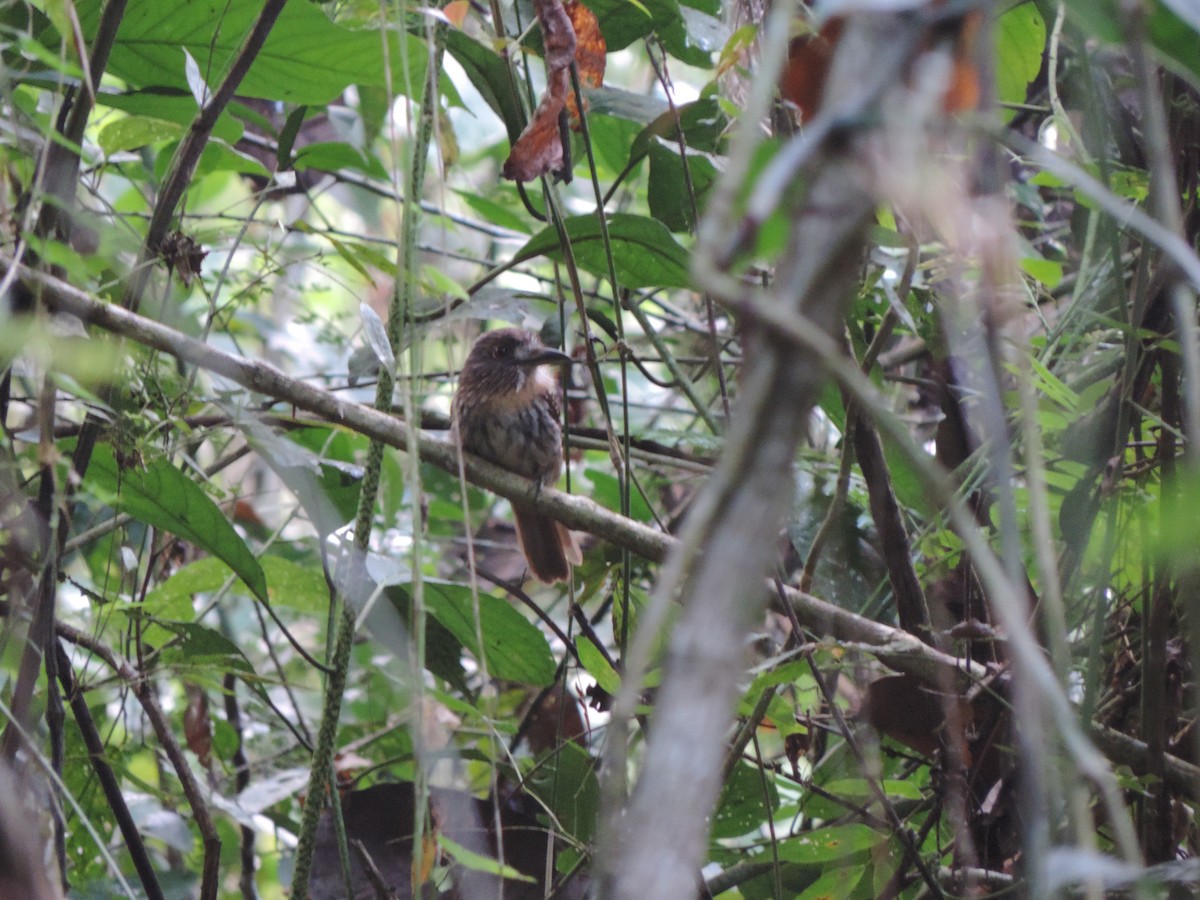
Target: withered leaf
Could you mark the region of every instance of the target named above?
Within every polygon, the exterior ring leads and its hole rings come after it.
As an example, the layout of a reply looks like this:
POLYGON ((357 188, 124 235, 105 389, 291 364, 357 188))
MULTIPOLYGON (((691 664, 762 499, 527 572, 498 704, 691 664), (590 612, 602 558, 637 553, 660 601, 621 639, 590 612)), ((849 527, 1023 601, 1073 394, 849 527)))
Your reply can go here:
POLYGON ((574 28, 561 0, 534 0, 535 12, 542 31, 545 53, 547 87, 530 121, 513 146, 502 170, 503 177, 520 182, 532 181, 548 173, 563 174, 565 154, 559 127, 559 117, 565 107, 570 88, 569 66, 574 62, 577 42, 574 28))
MULTIPOLYGON (((603 83, 606 64, 606 44, 595 15, 588 7, 576 0, 568 0, 565 9, 572 22, 576 36, 575 60, 581 85, 588 88, 599 88, 603 83)), ((578 128, 580 116, 573 90, 567 97, 567 107, 570 113, 573 127, 578 128)))

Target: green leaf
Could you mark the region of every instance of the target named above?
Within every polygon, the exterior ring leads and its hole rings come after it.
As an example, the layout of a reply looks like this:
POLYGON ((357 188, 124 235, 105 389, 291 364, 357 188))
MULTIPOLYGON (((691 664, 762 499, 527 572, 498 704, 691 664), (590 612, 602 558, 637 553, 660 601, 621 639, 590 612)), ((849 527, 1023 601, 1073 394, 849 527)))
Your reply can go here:
POLYGON ((797 900, 843 900, 851 896, 864 875, 866 866, 839 867, 826 872, 798 896, 797 900))
POLYGON ((576 648, 580 662, 584 668, 596 681, 600 688, 612 696, 618 695, 620 691, 620 676, 601 652, 589 638, 581 635, 576 637, 576 648))
POLYGON ((217 663, 244 672, 251 673, 255 670, 242 652, 229 638, 212 628, 193 622, 172 622, 159 620, 155 627, 173 635, 175 639, 169 647, 165 648, 160 657, 160 664, 167 667, 190 666, 202 666, 206 663, 217 663))
MULTIPOLYGON (((712 826, 712 837, 716 839, 737 837, 756 829, 766 820, 768 811, 764 807, 762 772, 755 765, 739 764, 733 768, 728 779, 724 784, 712 826)), ((768 777, 767 790, 771 811, 779 807, 779 798, 773 780, 768 777)))
MULTIPOLYGON (((214 556, 200 559, 177 570, 170 578, 148 593, 141 607, 157 617, 184 622, 191 613, 193 595, 217 591, 233 574, 231 568, 222 560, 214 556)), ((312 614, 324 614, 328 606, 328 589, 320 571, 276 556, 265 556, 260 561, 268 583, 268 595, 273 605, 312 614)), ((235 579, 233 590, 253 596, 241 579, 235 579)))
MULTIPOLYGON (((199 112, 195 102, 188 91, 153 89, 120 94, 98 93, 97 104, 121 110, 139 117, 160 119, 181 126, 189 126, 199 112)), ((218 119, 213 131, 213 136, 234 144, 243 137, 244 129, 240 121, 226 110, 218 119)))
POLYGON ((379 160, 373 156, 367 156, 353 146, 343 142, 315 142, 304 146, 295 152, 293 163, 295 170, 315 169, 323 171, 332 172, 342 169, 355 169, 375 178, 386 179, 387 174, 379 160))
POLYGON ((669 113, 669 105, 660 97, 653 94, 639 93, 613 87, 603 86, 585 91, 591 113, 611 116, 649 124, 662 115, 669 113))
MULTIPOLYGON (((831 780, 821 785, 823 792, 845 800, 849 804, 868 807, 874 802, 876 795, 869 782, 862 778, 844 778, 831 780)), ((843 815, 847 812, 847 807, 823 796, 813 794, 808 797, 804 809, 809 818, 828 819, 843 815)), ((893 779, 885 779, 878 784, 891 801, 902 800, 918 801, 923 797, 919 785, 911 782, 893 779)))
POLYGON ((260 560, 267 578, 269 596, 273 606, 288 608, 304 613, 324 616, 328 609, 330 597, 328 586, 319 567, 299 564, 281 557, 268 555, 260 560))
POLYGON ((556 822, 563 828, 565 833, 581 844, 587 844, 594 836, 600 807, 600 788, 596 773, 596 761, 584 748, 573 742, 568 742, 559 747, 536 768, 531 780, 531 788, 545 805, 554 813, 556 822))
POLYGON ((778 848, 780 859, 801 864, 819 864, 838 860, 871 849, 884 838, 868 826, 861 824, 853 824, 828 827, 805 833, 779 843, 778 848))
POLYGON ((721 50, 730 37, 731 29, 718 15, 702 11, 685 4, 681 7, 682 19, 669 24, 659 31, 664 47, 669 53, 684 62, 700 68, 713 68, 712 54, 721 50))
POLYGON ((439 832, 437 836, 438 845, 458 864, 470 870, 492 874, 508 879, 523 881, 533 883, 535 879, 518 871, 512 867, 493 858, 472 851, 452 840, 443 833, 439 832))
POLYGON ((514 91, 514 79, 506 62, 496 51, 482 44, 460 31, 449 29, 445 31, 446 49, 463 68, 468 78, 484 99, 505 125, 510 143, 515 142, 524 126, 525 116, 520 99, 514 91))
MULTIPOLYGON (((1145 27, 1153 46, 1165 56, 1172 67, 1190 74, 1193 83, 1200 79, 1200 56, 1196 53, 1197 33, 1193 26, 1183 19, 1170 7, 1175 6, 1182 8, 1184 4, 1178 0, 1166 3, 1150 3, 1145 5, 1146 20, 1145 27)), ((1101 40, 1111 43, 1124 43, 1128 38, 1128 24, 1120 0, 1070 0, 1068 8, 1074 18, 1101 40)))
POLYGON ((139 520, 199 546, 223 561, 238 575, 257 599, 267 601, 267 582, 260 564, 219 508, 198 486, 165 460, 155 460, 142 469, 134 467, 120 469, 109 446, 98 446, 95 450, 85 478, 85 485, 99 500, 139 520))
POLYGON ((160 618, 178 621, 187 621, 192 617, 193 609, 192 603, 193 595, 217 591, 233 572, 224 561, 212 556, 202 558, 180 568, 169 578, 148 593, 141 605, 142 612, 160 618))
MULTIPOLYGON (((620 482, 610 471, 596 468, 588 468, 584 471, 593 486, 592 499, 604 506, 613 509, 621 509, 620 482)), ((630 490, 630 517, 638 521, 650 522, 654 515, 639 491, 630 490)))
POLYGON ((141 116, 128 116, 109 123, 100 132, 97 139, 101 149, 107 156, 161 142, 181 138, 183 129, 179 124, 161 119, 141 116))
POLYGON ((630 145, 630 163, 647 154, 657 138, 677 144, 682 133, 690 150, 716 151, 728 120, 721 111, 718 103, 711 99, 702 99, 678 106, 675 110, 668 110, 659 114, 645 126, 630 145))
MULTIPOLYGON (((609 217, 608 230, 617 276, 623 289, 662 287, 689 287, 688 254, 661 222, 651 218, 618 212, 609 217)), ((578 266, 588 272, 603 277, 607 275, 608 269, 599 222, 594 214, 567 218, 564 223, 578 266)), ((514 265, 542 255, 561 260, 558 236, 555 228, 549 227, 536 234, 513 258, 514 265)))
POLYGON ((681 11, 677 0, 604 0, 588 0, 586 5, 595 15, 605 40, 607 52, 612 53, 625 48, 635 41, 663 28, 672 23, 681 21, 681 11))
MULTIPOLYGON (((261 11, 261 4, 220 0, 130 0, 111 54, 108 71, 134 87, 162 86, 188 90, 184 69, 184 48, 193 55, 206 82, 218 85, 261 11)), ((381 87, 387 84, 381 35, 376 29, 348 29, 331 21, 317 4, 293 1, 284 7, 260 52, 237 90, 242 96, 314 105, 328 104, 351 84, 381 87)), ((415 36, 389 31, 394 90, 420 89, 428 58, 424 42, 415 36), (407 41, 403 53, 398 39, 407 41)), ((103 0, 81 0, 77 11, 86 40, 94 40, 103 0)))
POLYGON ((1053 290, 1061 282, 1063 275, 1063 264, 1059 262, 1038 257, 1023 257, 1020 261, 1022 270, 1048 289, 1053 290))
MULTIPOLYGON (((996 39, 996 80, 997 98, 1001 103, 1022 104, 1026 102, 1028 86, 1037 76, 1041 68, 1043 51, 1046 41, 1046 25, 1036 5, 1030 2, 1016 6, 1001 16, 995 25, 996 39)), ((1016 114, 1014 109, 1007 112, 1009 118, 1016 114)))
MULTIPOLYGON (((485 594, 478 594, 480 627, 485 645, 484 657, 490 677, 541 687, 550 685, 555 677, 556 665, 548 643, 541 631, 504 600, 485 594)), ((465 586, 440 581, 426 581, 426 602, 429 612, 465 647, 479 657, 471 593, 465 586)))
POLYGON ((712 160, 706 155, 689 152, 687 156, 688 172, 695 195, 695 207, 688 193, 688 183, 678 146, 670 148, 656 141, 651 146, 649 154, 650 160, 648 199, 651 214, 674 232, 692 232, 696 224, 695 209, 702 210, 707 193, 716 182, 718 171, 712 160))
POLYGON ((518 232, 527 234, 531 231, 527 220, 513 211, 510 206, 491 200, 471 191, 454 190, 455 194, 474 211, 492 224, 518 232))

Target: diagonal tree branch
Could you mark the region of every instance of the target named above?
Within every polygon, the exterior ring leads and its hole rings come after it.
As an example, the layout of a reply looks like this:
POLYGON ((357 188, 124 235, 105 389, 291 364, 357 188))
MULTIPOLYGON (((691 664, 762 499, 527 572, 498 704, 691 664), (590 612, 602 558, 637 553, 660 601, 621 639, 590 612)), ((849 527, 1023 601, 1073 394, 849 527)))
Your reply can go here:
MULTIPOLYGON (((99 300, 65 282, 23 266, 15 267, 11 259, 0 255, 0 272, 16 271, 18 276, 40 292, 49 311, 73 315, 96 327, 160 351, 224 377, 252 391, 268 396, 406 452, 411 450, 403 421, 288 376, 268 364, 233 356, 180 333, 167 326, 99 300)), ((529 481, 478 458, 469 455, 462 460, 468 481, 507 499, 553 517, 572 528, 586 531, 655 563, 662 561, 677 539, 610 511, 587 498, 547 488, 535 490, 529 481)), ((862 645, 898 671, 910 672, 938 685, 936 673, 948 670, 975 679, 987 673, 980 667, 927 646, 906 632, 866 618, 794 589, 785 589, 785 595, 801 622, 818 634, 862 645)), ((421 431, 414 449, 423 460, 457 476, 458 454, 452 443, 421 431)))

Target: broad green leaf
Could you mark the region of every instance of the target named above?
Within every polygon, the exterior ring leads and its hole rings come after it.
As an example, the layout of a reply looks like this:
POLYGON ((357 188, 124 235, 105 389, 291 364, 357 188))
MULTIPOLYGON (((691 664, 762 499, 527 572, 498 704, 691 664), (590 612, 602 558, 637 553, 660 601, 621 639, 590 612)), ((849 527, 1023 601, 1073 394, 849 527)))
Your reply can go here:
MULTIPOLYGON (((712 834, 713 839, 737 837, 756 829, 768 818, 768 810, 764 808, 764 773, 758 767, 746 764, 738 764, 733 769, 724 785, 713 821, 712 834)), ((772 778, 768 777, 766 789, 772 811, 779 807, 779 798, 772 778)))
POLYGON ((680 20, 682 15, 677 0, 588 0, 587 6, 595 15, 605 40, 607 52, 611 53, 625 48, 635 41, 680 20))
POLYGON ((877 833, 867 825, 853 824, 828 827, 801 834, 779 843, 778 852, 782 860, 803 864, 819 864, 841 859, 870 849, 884 839, 883 835, 877 833))
POLYGON ((620 676, 592 641, 583 635, 576 637, 576 648, 580 661, 584 668, 596 681, 599 686, 611 696, 616 696, 620 691, 620 676))
MULTIPOLYGON (((491 677, 545 688, 553 682, 556 670, 555 661, 545 637, 538 628, 526 619, 506 601, 486 594, 479 594, 479 628, 483 635, 487 668, 491 677)), ((463 586, 446 582, 426 581, 426 604, 429 611, 462 645, 479 656, 470 590, 463 586)))
POLYGON ((142 611, 159 618, 185 622, 191 616, 193 595, 217 591, 233 573, 230 567, 222 560, 212 555, 195 561, 184 566, 147 594, 141 606, 142 611))
MULTIPOLYGON (((584 471, 593 487, 592 499, 604 506, 613 509, 621 509, 620 483, 614 474, 603 469, 589 468, 584 471)), ((638 521, 650 522, 654 515, 639 491, 631 489, 630 498, 630 517, 638 521)))
POLYGON ((201 488, 165 460, 154 460, 144 468, 133 466, 119 468, 110 446, 98 446, 94 452, 84 483, 98 499, 137 519, 199 546, 223 561, 237 574, 258 599, 267 601, 267 582, 260 564, 219 508, 201 488))
MULTIPOLYGON (((164 120, 180 126, 189 126, 199 112, 194 100, 186 90, 160 90, 133 91, 121 94, 101 93, 97 96, 97 104, 126 112, 134 116, 164 120)), ((218 119, 212 135, 233 144, 242 138, 244 130, 242 123, 227 110, 218 119)))
POLYGON ((332 172, 342 169, 351 169, 360 171, 372 177, 386 179, 387 174, 379 160, 372 155, 368 156, 349 144, 342 142, 315 142, 304 146, 295 151, 293 164, 296 170, 314 169, 332 172))
POLYGON ((1038 257, 1023 257, 1020 261, 1022 270, 1048 289, 1053 290, 1061 282, 1063 275, 1063 263, 1038 257))
MULTIPOLYGON (((691 283, 688 274, 689 255, 662 223, 651 218, 618 212, 609 217, 608 230, 616 272, 622 288, 631 289, 662 287, 685 288, 691 283)), ((566 218, 565 224, 576 262, 584 270, 602 277, 607 276, 608 269, 599 222, 593 214, 566 218)), ((554 227, 548 227, 533 237, 514 257, 514 264, 542 255, 561 260, 558 236, 554 227)))
POLYGON ((688 183, 678 146, 668 147, 659 142, 651 144, 648 192, 650 213, 674 232, 689 232, 694 230, 696 223, 695 209, 703 210, 707 194, 716 181, 718 171, 711 158, 704 154, 688 152, 687 157, 688 173, 695 198, 695 207, 688 193, 688 183))
POLYGON ((729 25, 717 14, 711 14, 684 4, 681 8, 681 19, 671 23, 659 30, 664 47, 669 53, 687 64, 701 68, 713 68, 712 55, 723 48, 732 33, 729 25))
POLYGON ((839 866, 822 874, 820 878, 801 893, 796 900, 844 900, 851 896, 865 873, 866 866, 855 866, 843 867, 839 866))
POLYGON ((176 140, 182 136, 183 129, 179 124, 162 119, 139 116, 128 116, 111 122, 100 131, 97 139, 101 149, 107 155, 134 149, 168 140, 176 140))
POLYGON ((584 91, 591 113, 607 115, 648 124, 669 111, 669 106, 664 99, 653 94, 639 93, 607 86, 584 91))
MULTIPOLYGON (((803 808, 810 818, 823 819, 831 819, 843 815, 848 811, 846 805, 868 807, 872 805, 875 800, 876 795, 868 781, 862 778, 844 778, 831 780, 821 785, 823 792, 844 800, 847 804, 841 804, 815 793, 808 796, 803 808)), ((903 800, 918 801, 923 797, 918 784, 896 779, 886 779, 879 782, 879 786, 891 801, 903 800)))
MULTIPOLYGON (((193 55, 206 82, 218 85, 262 9, 261 4, 238 0, 130 0, 110 57, 109 72, 137 88, 156 86, 187 90, 184 49, 193 55)), ((352 84, 380 87, 387 85, 382 42, 378 30, 352 29, 333 23, 317 5, 307 2, 295 2, 285 5, 260 52, 237 90, 243 96, 312 105, 326 104, 352 84)), ((389 50, 394 90, 403 93, 422 85, 427 56, 424 42, 415 36, 401 35, 406 42, 403 53, 397 36, 393 31, 389 50)), ((94 39, 102 4, 101 0, 82 0, 77 7, 85 38, 94 39)))
MULTIPOLYGON (((163 583, 148 593, 142 606, 145 611, 162 618, 185 622, 191 611, 193 595, 213 592, 221 588, 234 573, 223 560, 213 556, 200 559, 181 568, 163 583)), ((328 589, 320 570, 304 566, 276 556, 265 556, 260 561, 267 580, 269 597, 273 606, 293 609, 310 614, 324 614, 328 605, 328 589)), ((235 579, 233 590, 253 596, 241 579, 235 579)))
POLYGON ((303 565, 277 556, 267 555, 260 560, 267 578, 269 596, 273 606, 287 608, 308 614, 324 616, 328 609, 330 599, 328 586, 321 570, 315 559, 312 565, 303 565))
POLYGON ((167 667, 193 666, 201 667, 206 663, 216 663, 248 673, 253 673, 254 669, 242 652, 229 638, 212 628, 195 622, 181 622, 157 621, 154 626, 146 631, 148 641, 155 644, 157 636, 163 633, 171 634, 175 638, 160 656, 160 664, 167 667))
MULTIPOLYGON (((271 174, 260 161, 235 149, 223 141, 213 138, 204 146, 196 170, 197 177, 216 172, 232 172, 269 178, 271 174)), ((164 177, 178 144, 173 143, 165 146, 157 156, 155 162, 155 175, 160 178, 164 177)))
POLYGON ((527 235, 531 230, 528 221, 520 215, 514 212, 510 206, 496 202, 471 191, 461 191, 457 190, 453 192, 475 212, 494 225, 527 235))
POLYGON ((713 99, 701 99, 680 105, 674 110, 669 109, 659 114, 643 128, 630 145, 630 163, 647 154, 657 138, 676 145, 682 132, 689 149, 710 152, 716 151, 727 121, 718 104, 713 99))
MULTIPOLYGON (((1035 79, 1040 71, 1046 38, 1046 25, 1035 3, 1027 2, 1011 9, 1000 17, 996 24, 996 78, 997 98, 1001 103, 1016 104, 1025 104, 1029 83, 1035 79)), ((1015 110, 1007 113, 1009 118, 1015 114, 1015 110)))
POLYGON ((584 748, 573 742, 567 742, 553 752, 536 768, 531 780, 531 788, 554 814, 556 822, 561 825, 567 835, 582 843, 590 841, 595 833, 600 805, 600 790, 596 770, 597 762, 584 748))

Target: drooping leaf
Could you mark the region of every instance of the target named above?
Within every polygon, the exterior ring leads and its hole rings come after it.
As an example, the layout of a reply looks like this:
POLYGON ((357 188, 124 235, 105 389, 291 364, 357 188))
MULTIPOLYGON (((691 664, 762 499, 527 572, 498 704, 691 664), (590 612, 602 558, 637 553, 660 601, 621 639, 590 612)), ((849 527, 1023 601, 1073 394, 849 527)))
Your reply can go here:
POLYGON ((489 856, 474 852, 459 844, 443 834, 438 834, 437 839, 438 844, 455 863, 470 870, 488 873, 509 879, 533 883, 535 879, 489 856))
POLYGON ((94 452, 84 483, 98 499, 137 519, 199 546, 225 562, 245 583, 256 598, 267 601, 267 582, 260 564, 217 505, 198 485, 165 460, 153 460, 144 469, 137 466, 119 466, 109 446, 98 446, 94 452))
POLYGON ((528 182, 552 173, 559 177, 567 177, 569 173, 559 119, 571 91, 569 68, 575 60, 577 45, 574 28, 561 0, 534 0, 534 7, 543 37, 546 71, 546 88, 529 122, 519 136, 502 168, 503 177, 519 182, 528 182))
POLYGON ((514 90, 514 80, 506 62, 492 49, 480 43, 462 32, 448 31, 444 35, 447 50, 463 68, 472 84, 505 125, 510 143, 515 143, 523 128, 525 119, 521 102, 514 90))

